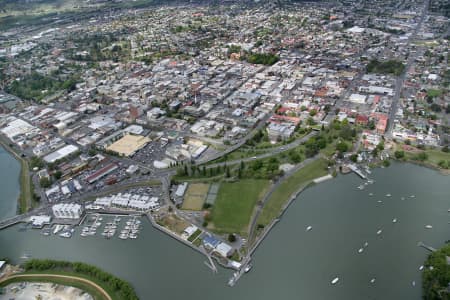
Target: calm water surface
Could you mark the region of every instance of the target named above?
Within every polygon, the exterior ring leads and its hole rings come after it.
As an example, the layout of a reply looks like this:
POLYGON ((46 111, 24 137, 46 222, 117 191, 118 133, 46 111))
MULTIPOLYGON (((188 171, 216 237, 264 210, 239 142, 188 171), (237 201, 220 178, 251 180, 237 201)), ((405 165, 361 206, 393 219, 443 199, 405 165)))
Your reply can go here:
POLYGON ((20 172, 20 163, 16 161, 12 155, 11 155, 5 150, 0 146, 0 219, 4 219, 15 215, 17 211, 17 200, 19 196, 20 190, 19 180, 20 172))
POLYGON ((100 237, 81 237, 77 234, 71 239, 43 236, 36 231, 19 232, 16 226, 0 232, 0 257, 7 256, 19 263, 24 252, 34 257, 64 259, 91 263, 133 283, 141 299, 225 299, 260 300, 289 299, 421 299, 421 284, 419 267, 428 255, 428 251, 416 245, 420 241, 435 247, 443 246, 445 240, 450 239, 450 215, 447 211, 450 207, 450 178, 428 169, 408 164, 395 164, 389 168, 374 170, 371 176, 376 181, 361 191, 356 188, 364 181, 353 175, 341 176, 308 189, 300 195, 254 255, 254 266, 251 272, 244 276, 233 289, 225 285, 232 272, 222 269, 215 276, 203 263, 204 257, 156 230, 147 221, 143 222, 144 228, 137 240, 104 239, 100 237), (365 241, 369 244, 362 254, 357 253, 365 241), (341 280, 332 287, 330 281, 338 275, 341 280), (306 233, 305 228, 310 225, 314 228, 306 233), (433 225, 433 229, 424 229, 427 224, 433 225), (370 283, 370 278, 376 278, 375 284, 370 283), (398 222, 394 224, 392 218, 397 218, 398 222), (412 287, 412 281, 416 281, 416 286, 412 287), (375 234, 381 228, 382 234, 375 234))

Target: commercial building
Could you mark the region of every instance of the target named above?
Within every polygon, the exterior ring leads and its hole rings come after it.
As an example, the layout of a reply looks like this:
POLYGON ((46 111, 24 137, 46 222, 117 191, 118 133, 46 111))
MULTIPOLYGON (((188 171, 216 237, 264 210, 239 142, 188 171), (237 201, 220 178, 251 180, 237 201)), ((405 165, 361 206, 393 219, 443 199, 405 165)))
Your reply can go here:
POLYGON ((41 228, 45 225, 50 224, 51 220, 51 216, 44 215, 40 215, 38 216, 31 216, 29 220, 31 223, 33 228, 41 228))
POLYGON ((86 181, 90 184, 91 184, 104 177, 110 173, 118 169, 118 167, 115 163, 111 163, 100 169, 88 177, 87 176, 86 181))
POLYGON ((56 151, 51 153, 44 157, 44 160, 48 163, 52 163, 56 161, 64 158, 78 151, 80 149, 76 146, 72 145, 68 145, 56 151))
POLYGON ((107 146, 107 150, 115 152, 122 156, 131 156, 139 150, 147 145, 150 141, 151 140, 147 137, 142 136, 129 134, 124 136, 120 139, 115 142, 108 147, 107 146))
POLYGON ((80 204, 72 203, 60 203, 52 206, 52 210, 54 215, 56 218, 67 219, 79 219, 81 216, 83 212, 83 208, 80 204))

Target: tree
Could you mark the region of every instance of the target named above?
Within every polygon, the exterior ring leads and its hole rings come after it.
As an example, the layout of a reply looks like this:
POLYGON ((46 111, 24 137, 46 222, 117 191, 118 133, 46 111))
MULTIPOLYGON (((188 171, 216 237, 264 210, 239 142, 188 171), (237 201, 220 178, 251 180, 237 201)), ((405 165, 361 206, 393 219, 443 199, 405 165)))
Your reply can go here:
POLYGON ((352 154, 350 157, 350 159, 351 161, 356 163, 357 161, 357 159, 358 155, 356 154, 352 154))
POLYGON ((346 143, 342 141, 336 144, 336 150, 342 153, 346 152, 348 151, 348 147, 347 143, 346 143))
POLYGON ((58 180, 61 178, 62 174, 63 173, 59 170, 55 172, 54 173, 53 175, 57 181, 58 180))
POLYGON ((394 155, 396 159, 400 159, 404 158, 405 154, 404 151, 395 151, 394 155))
POLYGON ((49 178, 46 177, 42 177, 44 178, 41 178, 39 182, 41 187, 44 188, 49 188, 51 186, 51 182, 49 178))
POLYGON ((234 243, 236 241, 236 237, 235 234, 229 234, 228 236, 228 240, 230 243, 234 243))

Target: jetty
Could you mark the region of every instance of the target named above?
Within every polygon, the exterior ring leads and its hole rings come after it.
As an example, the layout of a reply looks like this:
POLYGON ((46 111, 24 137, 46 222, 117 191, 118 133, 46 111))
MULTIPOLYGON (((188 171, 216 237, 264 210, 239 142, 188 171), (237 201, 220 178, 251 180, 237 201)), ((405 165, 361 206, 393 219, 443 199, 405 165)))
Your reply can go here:
POLYGON ((363 179, 367 179, 367 177, 356 165, 352 164, 348 165, 348 166, 350 169, 352 171, 363 179))
POLYGON ((432 252, 434 252, 438 250, 434 248, 423 243, 424 242, 419 242, 418 245, 420 247, 422 247, 432 252))

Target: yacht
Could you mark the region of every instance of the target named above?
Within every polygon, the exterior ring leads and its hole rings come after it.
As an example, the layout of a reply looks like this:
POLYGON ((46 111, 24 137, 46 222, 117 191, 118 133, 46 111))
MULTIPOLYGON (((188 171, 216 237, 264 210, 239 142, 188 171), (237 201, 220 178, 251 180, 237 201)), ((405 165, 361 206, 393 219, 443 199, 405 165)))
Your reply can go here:
POLYGON ((339 277, 335 277, 331 282, 332 285, 334 285, 339 281, 339 277))
POLYGON ((306 231, 308 231, 312 230, 312 226, 308 226, 306 229, 306 231))
POLYGON ((394 223, 398 222, 397 221, 397 219, 395 218, 391 221, 394 223))

